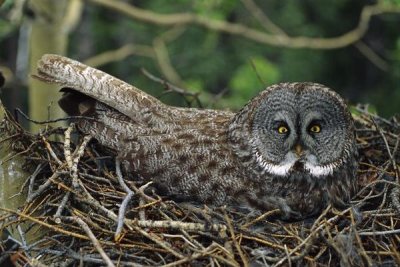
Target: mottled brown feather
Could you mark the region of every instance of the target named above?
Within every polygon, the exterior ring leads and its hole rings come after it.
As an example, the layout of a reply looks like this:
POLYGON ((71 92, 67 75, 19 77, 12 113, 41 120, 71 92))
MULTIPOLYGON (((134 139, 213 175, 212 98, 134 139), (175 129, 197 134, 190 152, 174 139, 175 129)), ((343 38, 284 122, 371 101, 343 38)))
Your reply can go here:
MULTIPOLYGON (((78 125, 81 131, 94 137, 102 144, 115 150, 125 162, 128 170, 136 173, 147 179, 151 179, 168 194, 215 205, 234 204, 263 210, 275 208, 280 208, 287 217, 302 218, 316 213, 329 203, 338 204, 347 202, 354 187, 354 173, 357 166, 355 161, 356 153, 350 125, 348 134, 349 142, 340 161, 351 161, 344 167, 339 166, 332 176, 314 180, 308 176, 296 171, 287 178, 270 175, 259 165, 250 140, 250 133, 253 128, 254 113, 272 91, 281 86, 297 91, 312 90, 320 86, 308 83, 284 84, 270 87, 255 98, 237 114, 226 111, 174 107, 165 105, 155 98, 112 76, 73 60, 57 55, 46 55, 38 62, 38 72, 35 77, 46 82, 59 84, 65 93, 59 104, 70 115, 92 116, 95 120, 79 120, 78 125)), ((338 98, 337 103, 339 109, 346 109, 344 102, 334 93, 322 87, 331 98, 338 98)), ((352 125, 348 113, 344 113, 345 120, 352 125)))

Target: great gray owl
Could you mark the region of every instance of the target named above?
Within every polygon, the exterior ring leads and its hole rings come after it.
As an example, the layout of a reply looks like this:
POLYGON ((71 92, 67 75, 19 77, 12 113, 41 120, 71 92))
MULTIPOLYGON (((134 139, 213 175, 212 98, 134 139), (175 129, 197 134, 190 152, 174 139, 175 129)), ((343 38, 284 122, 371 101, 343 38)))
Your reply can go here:
POLYGON ((232 204, 264 210, 280 208, 286 218, 302 218, 313 215, 330 203, 337 206, 344 206, 354 191, 357 153, 355 142, 352 118, 340 96, 323 85, 312 83, 283 83, 271 86, 254 98, 237 113, 223 111, 173 107, 164 104, 155 98, 120 80, 76 61, 57 55, 44 55, 38 63, 38 73, 36 77, 46 82, 59 84, 65 94, 58 104, 70 115, 82 115, 95 120, 78 119, 78 126, 82 132, 93 135, 100 143, 115 150, 124 161, 128 170, 147 179, 152 179, 158 187, 168 194, 213 205, 232 204))

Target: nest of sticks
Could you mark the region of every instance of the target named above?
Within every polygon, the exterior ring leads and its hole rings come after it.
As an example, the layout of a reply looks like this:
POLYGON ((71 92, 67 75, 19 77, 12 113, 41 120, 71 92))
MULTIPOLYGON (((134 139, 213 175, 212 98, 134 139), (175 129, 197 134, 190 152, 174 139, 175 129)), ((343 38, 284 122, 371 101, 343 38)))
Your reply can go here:
POLYGON ((337 210, 329 205, 318 217, 298 222, 284 222, 276 219, 277 209, 263 214, 245 214, 227 207, 212 208, 206 206, 175 202, 158 196, 147 183, 121 172, 119 163, 110 151, 75 130, 72 124, 66 129, 48 127, 36 135, 24 131, 10 115, 1 123, 2 136, 12 138, 11 148, 15 154, 24 159, 26 169, 31 175, 21 189, 27 196, 25 204, 17 211, 7 210, 7 216, 0 217, 0 224, 9 228, 24 224, 29 226, 18 230, 22 237, 29 231, 36 231, 43 234, 33 242, 17 241, 11 250, 2 253, 18 255, 17 263, 39 266, 221 266, 337 266, 387 266, 400 265, 400 188, 399 179, 400 147, 400 121, 395 118, 388 120, 369 113, 362 107, 356 107, 354 116, 360 160, 358 178, 360 190, 346 210, 337 210))

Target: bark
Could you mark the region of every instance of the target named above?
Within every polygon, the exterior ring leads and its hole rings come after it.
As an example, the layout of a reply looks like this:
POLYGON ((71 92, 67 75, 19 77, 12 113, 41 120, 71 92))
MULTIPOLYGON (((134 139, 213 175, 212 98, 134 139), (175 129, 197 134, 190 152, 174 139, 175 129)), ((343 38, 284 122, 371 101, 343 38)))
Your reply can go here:
MULTIPOLYGON (((10 160, 7 160, 12 153, 10 146, 12 139, 6 141, 2 141, 8 137, 1 133, 0 138, 0 199, 0 208, 4 208, 13 210, 17 210, 19 208, 25 203, 26 195, 26 190, 20 194, 18 194, 27 178, 28 178, 29 174, 22 169, 23 164, 24 160, 20 157, 14 157, 10 160)), ((5 110, 0 100, 0 121, 3 121, 5 118, 5 110)), ((15 227, 8 229, 12 232, 15 237, 19 236, 15 234, 15 227)), ((6 213, 2 210, 0 210, 0 217, 6 213)), ((28 240, 32 237, 27 236, 28 240)), ((2 222, 0 220, 0 229, 2 222)))
MULTIPOLYGON (((36 73, 36 64, 43 54, 49 53, 65 55, 66 53, 69 32, 75 27, 80 18, 82 7, 81 0, 31 0, 31 8, 35 14, 32 26, 32 30, 30 40, 30 73, 36 73)), ((45 84, 30 77, 29 86, 29 113, 31 118, 37 120, 45 120, 49 118, 58 118, 65 115, 58 106, 56 101, 61 97, 59 93, 53 85, 45 84), (49 110, 47 107, 50 105, 49 110)), ((40 126, 31 124, 31 129, 36 132, 40 126)))

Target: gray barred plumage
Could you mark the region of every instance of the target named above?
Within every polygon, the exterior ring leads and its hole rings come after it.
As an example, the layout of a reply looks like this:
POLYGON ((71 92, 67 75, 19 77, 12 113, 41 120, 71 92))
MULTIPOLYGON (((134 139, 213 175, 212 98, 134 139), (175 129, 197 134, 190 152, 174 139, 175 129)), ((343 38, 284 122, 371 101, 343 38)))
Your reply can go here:
POLYGON ((56 55, 44 55, 38 63, 38 73, 34 76, 46 82, 59 84, 65 93, 59 104, 70 115, 92 116, 96 120, 78 120, 80 131, 92 135, 102 144, 115 150, 126 163, 128 170, 154 181, 157 186, 169 194, 185 199, 213 205, 231 204, 264 210, 280 208, 286 218, 303 218, 317 213, 329 203, 343 207, 349 200, 356 184, 357 155, 352 118, 340 96, 323 85, 312 83, 282 83, 269 87, 253 99, 238 113, 204 109, 172 107, 164 104, 136 88, 112 76, 71 59, 56 55))

